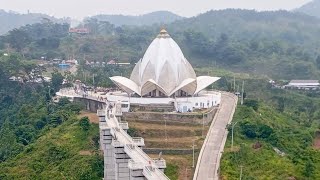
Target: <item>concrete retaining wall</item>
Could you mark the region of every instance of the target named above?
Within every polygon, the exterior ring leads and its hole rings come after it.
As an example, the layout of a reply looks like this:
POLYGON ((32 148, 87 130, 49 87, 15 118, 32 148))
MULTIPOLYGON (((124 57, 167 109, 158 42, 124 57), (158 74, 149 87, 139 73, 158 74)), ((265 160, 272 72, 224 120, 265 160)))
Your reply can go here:
MULTIPOLYGON (((197 113, 187 113, 183 114, 179 113, 174 113, 152 112, 124 112, 123 115, 122 120, 127 121, 133 121, 162 122, 166 120, 168 123, 197 124, 203 124, 208 125, 212 120, 217 110, 217 107, 213 107, 209 112, 203 114, 197 113)), ((95 100, 79 97, 74 97, 73 101, 82 104, 88 111, 96 113, 98 109, 101 109, 105 107, 105 103, 95 100)))
MULTIPOLYGON (((193 154, 193 150, 191 149, 169 149, 153 148, 143 148, 143 151, 148 154, 160 154, 158 153, 162 152, 162 154, 167 155, 184 155, 193 154)), ((195 149, 195 153, 199 152, 201 150, 199 149, 195 149)))
POLYGON ((103 102, 102 102, 95 100, 84 98, 78 97, 74 97, 73 101, 77 103, 79 103, 83 105, 86 109, 87 110, 91 112, 96 113, 98 109, 101 109, 105 107, 105 103, 103 102))
POLYGON ((190 114, 172 113, 168 113, 148 112, 131 112, 123 113, 123 120, 128 122, 133 121, 162 122, 166 120, 169 123, 198 124, 202 124, 204 123, 205 125, 209 124, 212 120, 217 110, 217 108, 213 108, 208 112, 203 114, 196 114, 188 113, 190 114))

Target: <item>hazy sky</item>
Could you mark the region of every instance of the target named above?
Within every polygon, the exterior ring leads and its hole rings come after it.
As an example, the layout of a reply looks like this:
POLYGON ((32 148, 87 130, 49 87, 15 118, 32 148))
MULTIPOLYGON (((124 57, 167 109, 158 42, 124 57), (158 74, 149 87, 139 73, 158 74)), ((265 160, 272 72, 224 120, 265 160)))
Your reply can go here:
POLYGON ((114 14, 135 15, 139 15, 160 10, 168 10, 186 17, 194 16, 200 13, 203 13, 209 10, 214 9, 239 8, 243 9, 272 10, 284 9, 291 10, 300 6, 312 0, 0 0, 0 9, 10 10, 25 13, 29 10, 32 12, 39 12, 44 13, 58 17, 62 17, 66 16, 80 19, 86 16, 90 16, 103 13, 104 14, 114 14))

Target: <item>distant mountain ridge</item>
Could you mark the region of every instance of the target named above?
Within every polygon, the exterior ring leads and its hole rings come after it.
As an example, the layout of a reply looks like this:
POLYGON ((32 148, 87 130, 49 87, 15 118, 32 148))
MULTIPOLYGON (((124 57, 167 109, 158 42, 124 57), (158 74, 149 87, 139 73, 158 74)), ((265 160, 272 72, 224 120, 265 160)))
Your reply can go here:
POLYGON ((94 18, 100 21, 107 21, 116 26, 128 25, 131 26, 139 26, 157 24, 168 24, 174 22, 174 21, 184 19, 184 17, 178 15, 168 11, 158 11, 154 12, 138 16, 134 16, 116 15, 102 15, 104 14, 93 16, 86 19, 92 19, 94 18))
POLYGON ((70 20, 66 19, 58 19, 54 17, 44 14, 36 13, 22 14, 11 11, 8 12, 0 9, 0 20, 1 24, 0 29, 0 35, 4 34, 13 29, 18 28, 22 26, 24 26, 28 24, 40 23, 41 22, 45 19, 55 22, 67 22, 70 20))
POLYGON ((298 8, 293 11, 304 13, 308 15, 320 18, 320 0, 314 0, 304 5, 299 8, 298 8))

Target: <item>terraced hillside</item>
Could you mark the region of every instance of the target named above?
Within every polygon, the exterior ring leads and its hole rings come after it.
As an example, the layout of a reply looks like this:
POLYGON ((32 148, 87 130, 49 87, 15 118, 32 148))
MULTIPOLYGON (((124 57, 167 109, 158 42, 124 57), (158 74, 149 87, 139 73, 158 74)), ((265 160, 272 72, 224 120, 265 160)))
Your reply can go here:
POLYGON ((207 133, 209 126, 196 125, 184 124, 165 123, 165 121, 156 123, 157 122, 135 121, 129 121, 130 128, 129 133, 134 136, 140 136, 144 138, 146 146, 146 150, 151 157, 159 157, 157 152, 162 151, 163 156, 167 163, 168 168, 166 170, 166 174, 172 179, 192 179, 193 175, 193 171, 192 164, 193 163, 192 152, 193 140, 195 145, 195 164, 197 161, 197 157, 200 150, 202 146, 204 139, 202 135, 207 133))

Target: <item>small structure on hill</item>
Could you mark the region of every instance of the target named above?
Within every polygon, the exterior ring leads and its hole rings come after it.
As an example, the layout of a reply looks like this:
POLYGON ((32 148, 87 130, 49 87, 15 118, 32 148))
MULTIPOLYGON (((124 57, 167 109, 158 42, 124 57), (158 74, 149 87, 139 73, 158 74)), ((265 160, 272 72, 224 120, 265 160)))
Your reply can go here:
POLYGON ((291 89, 308 90, 318 90, 320 87, 320 85, 319 80, 291 80, 288 85, 285 86, 285 88, 291 89))
POLYGON ((89 34, 89 32, 90 32, 88 28, 70 28, 69 31, 70 34, 89 34))

